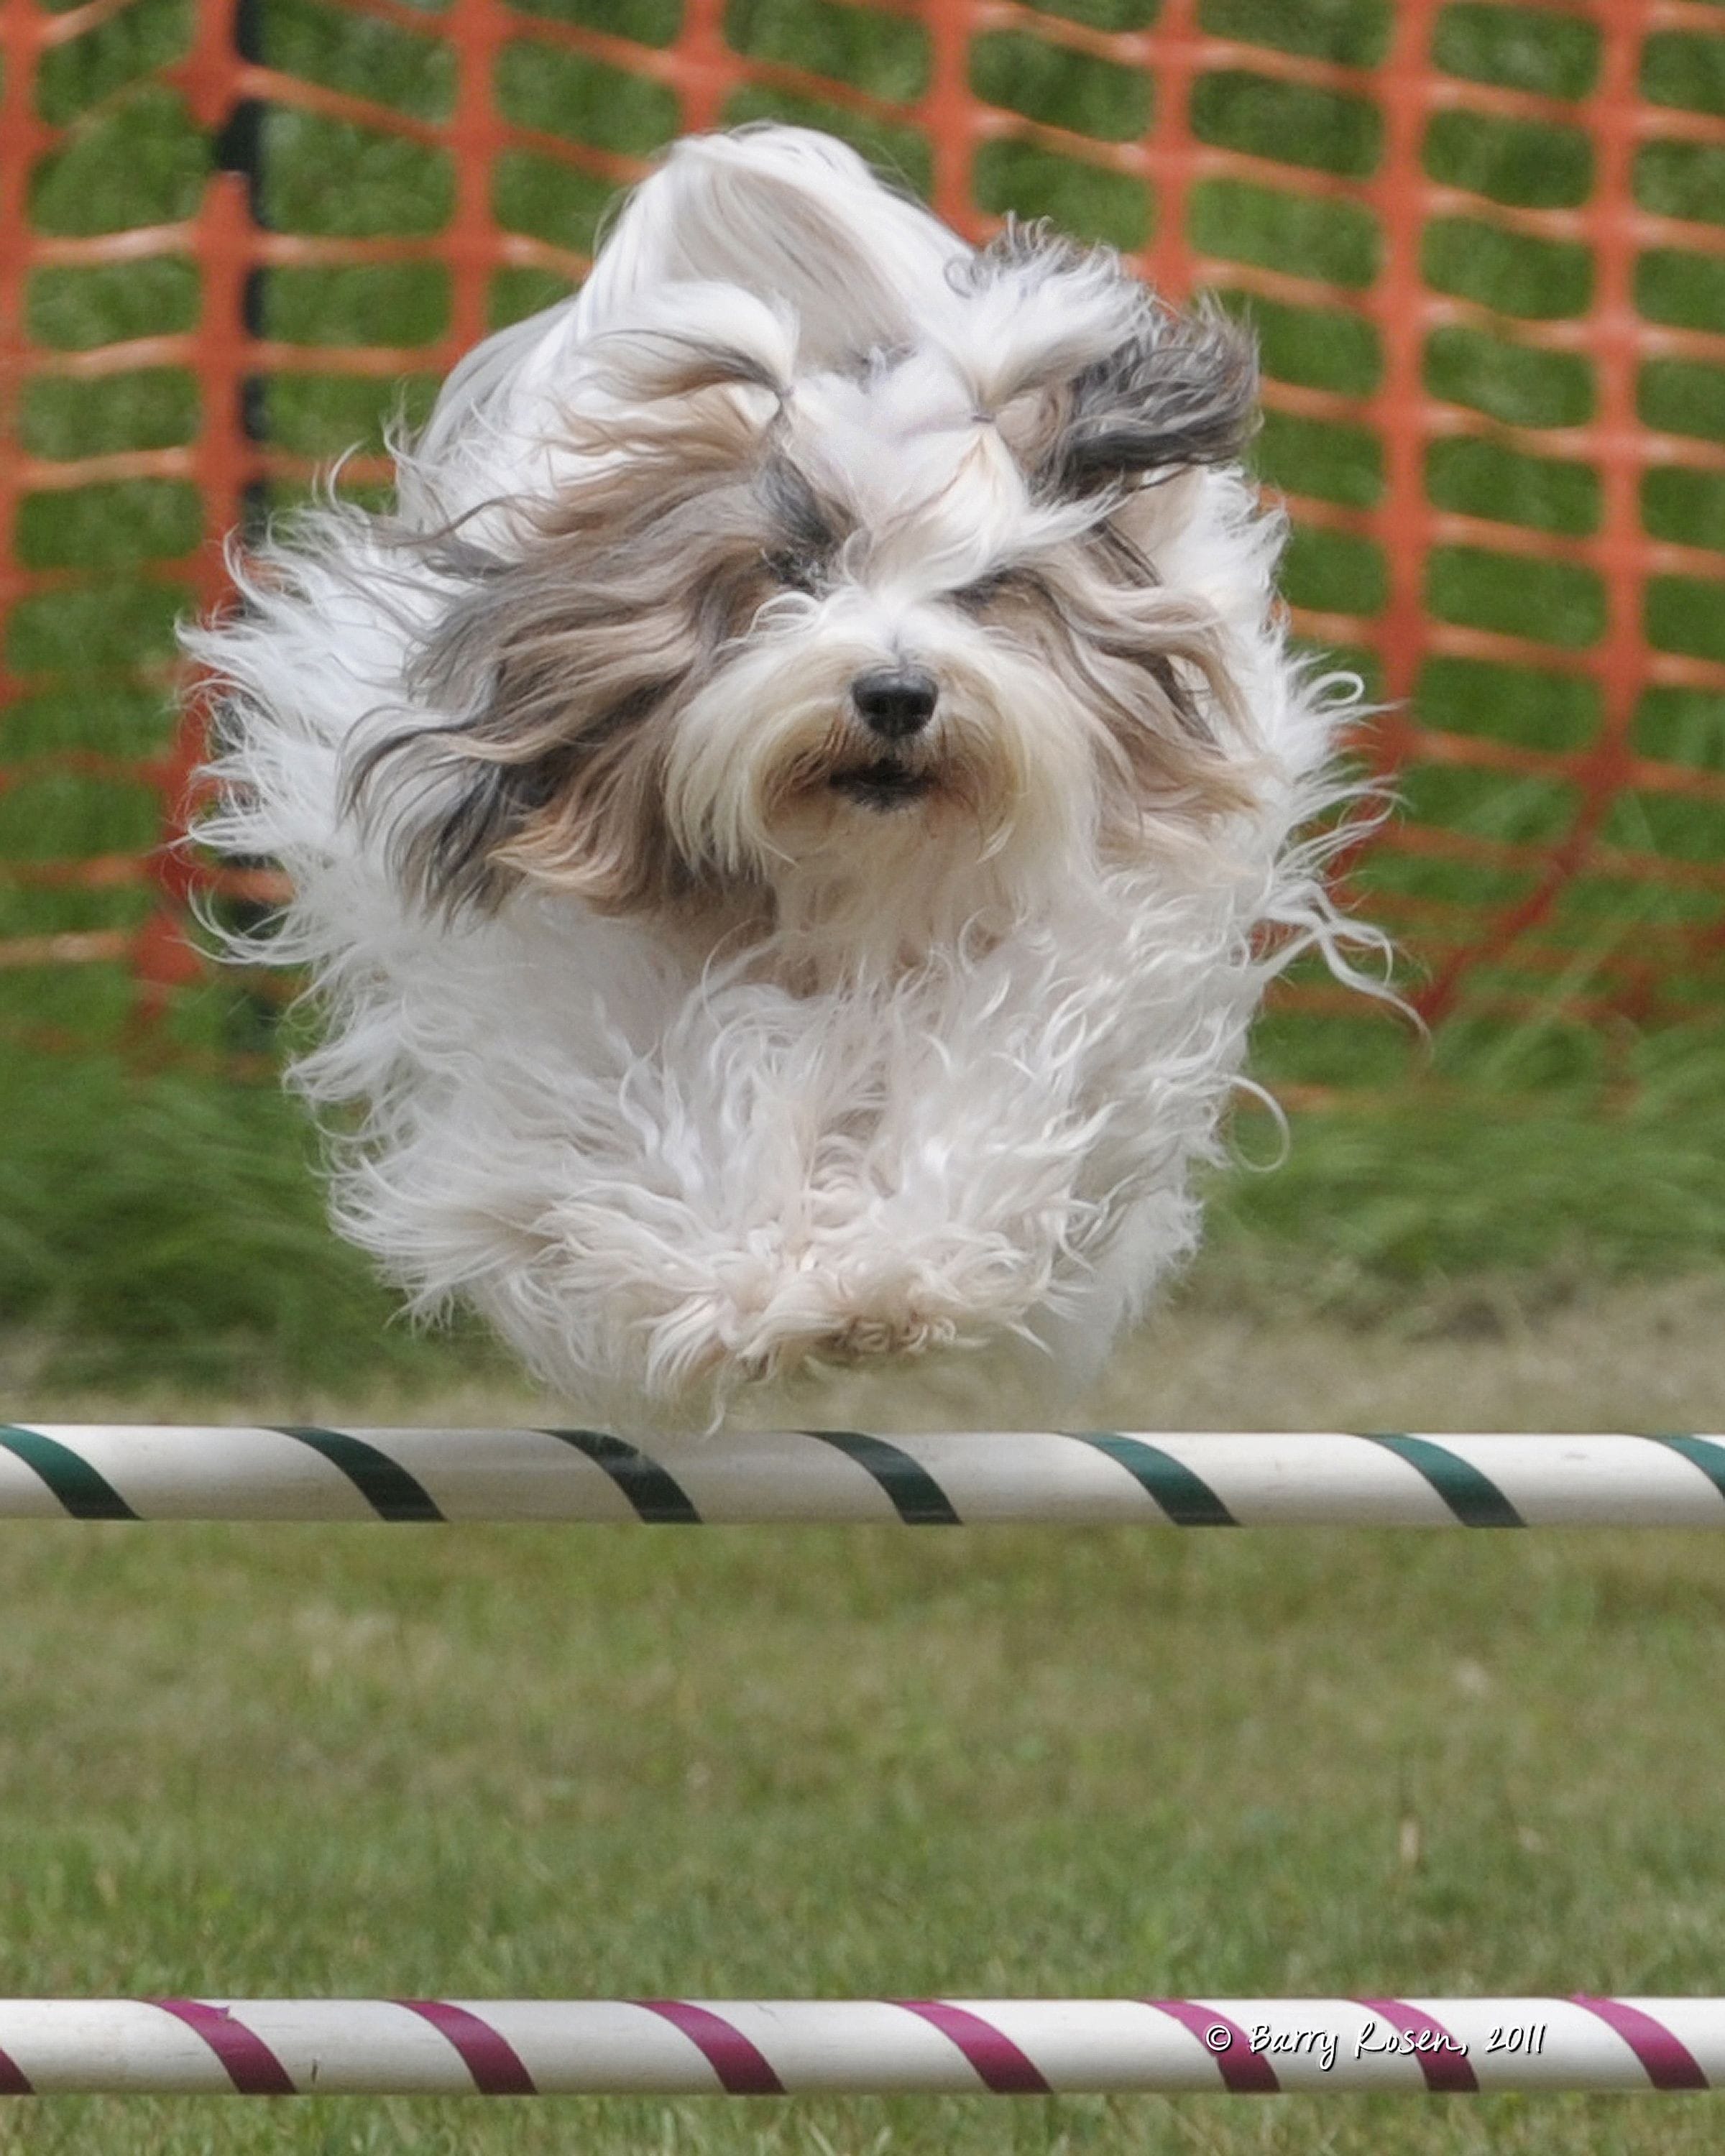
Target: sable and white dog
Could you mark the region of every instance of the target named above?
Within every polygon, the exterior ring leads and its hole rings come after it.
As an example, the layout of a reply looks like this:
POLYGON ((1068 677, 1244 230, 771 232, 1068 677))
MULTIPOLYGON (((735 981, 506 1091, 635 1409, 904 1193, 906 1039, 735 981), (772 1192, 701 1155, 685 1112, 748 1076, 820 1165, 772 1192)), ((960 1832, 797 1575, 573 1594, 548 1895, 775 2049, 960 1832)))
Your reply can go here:
POLYGON ((1081 1382, 1197 1235, 1193 1166, 1209 1158, 1266 978, 1313 944, 1345 975, 1349 936, 1322 886, 1328 837, 1297 834, 1343 795, 1327 766, 1347 685, 1301 672, 1271 609, 1281 531, 1234 463, 1253 420, 1250 344, 1219 314, 1171 312, 1102 251, 1018 228, 978 253, 823 136, 771 126, 683 142, 627 203, 580 295, 481 345, 452 375, 423 434, 402 451, 394 516, 330 505, 296 522, 239 569, 244 608, 190 641, 226 687, 212 844, 285 864, 296 894, 279 932, 249 953, 310 968, 329 1023, 295 1079, 313 1101, 363 1107, 334 1149, 335 1219, 428 1309, 465 1297, 572 1401, 614 1419, 711 1418, 743 1382, 817 1363, 1008 1341, 1081 1382))

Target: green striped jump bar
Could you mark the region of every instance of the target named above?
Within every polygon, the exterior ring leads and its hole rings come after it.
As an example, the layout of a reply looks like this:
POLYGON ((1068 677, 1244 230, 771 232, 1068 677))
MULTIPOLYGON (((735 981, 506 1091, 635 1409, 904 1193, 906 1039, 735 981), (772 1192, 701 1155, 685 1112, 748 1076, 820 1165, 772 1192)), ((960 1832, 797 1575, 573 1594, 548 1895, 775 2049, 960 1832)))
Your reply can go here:
POLYGON ((843 1430, 802 1430, 641 1440, 573 1427, 350 1430, 306 1425, 208 1426, 0 1424, 0 1518, 457 1522, 554 1521, 691 1525, 753 1522, 976 1524, 993 1522, 1231 1527, 1301 1525, 1510 1527, 1549 1526, 1725 1527, 1725 1435, 971 1431, 889 1435, 843 1430))

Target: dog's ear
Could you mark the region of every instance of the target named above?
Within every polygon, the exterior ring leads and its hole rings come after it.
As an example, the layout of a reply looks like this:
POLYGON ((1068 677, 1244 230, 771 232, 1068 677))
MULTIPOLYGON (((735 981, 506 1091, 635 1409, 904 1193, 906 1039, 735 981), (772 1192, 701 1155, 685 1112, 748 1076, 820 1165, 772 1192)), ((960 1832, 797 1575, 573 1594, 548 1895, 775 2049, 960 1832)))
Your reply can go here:
POLYGON ((653 458, 617 459, 583 485, 517 514, 510 553, 450 550, 446 534, 417 542, 448 578, 452 595, 403 675, 410 703, 429 717, 375 742, 352 771, 348 796, 372 824, 397 878, 419 903, 444 916, 494 911, 522 880, 574 896, 607 912, 647 911, 691 895, 701 875, 675 844, 663 810, 665 772, 681 701, 769 593, 755 477, 675 476, 653 458))
POLYGON ((653 723, 657 699, 644 693, 640 708, 603 737, 563 753, 538 780, 513 832, 496 844, 490 857, 494 870, 576 896, 603 913, 634 912, 669 903, 686 895, 693 880, 672 839, 662 811, 665 726, 653 723))
POLYGON ((608 912, 637 911, 677 897, 680 864, 665 826, 660 806, 662 755, 655 693, 639 690, 572 738, 544 726, 513 726, 501 684, 496 698, 461 726, 398 733, 374 747, 355 770, 349 791, 362 813, 388 817, 383 839, 392 870, 403 886, 428 910, 447 918, 492 913, 523 880, 552 886, 608 912))
POLYGON ((377 739, 348 771, 347 801, 376 829, 396 880, 422 906, 444 918, 493 912, 521 882, 551 884, 608 912, 629 912, 677 897, 686 876, 663 820, 662 783, 670 700, 682 675, 648 675, 625 618, 588 625, 536 619, 518 592, 516 610, 504 599, 489 628, 513 628, 482 666, 466 634, 484 605, 458 608, 408 680, 434 704, 465 706, 465 717, 446 725, 408 726, 377 739), (580 685, 598 695, 584 716, 571 701, 580 685), (588 658, 588 680, 578 682, 577 658, 588 658))
POLYGON ((1151 480, 1192 467, 1232 461, 1243 452, 1255 424, 1257 375, 1255 345, 1250 334, 1214 306, 1201 304, 1182 314, 1148 306, 1132 336, 1076 375, 1060 391, 1032 475, 1039 488, 1052 495, 1084 496, 1125 482, 1151 480))
POLYGON ((529 805, 521 770, 472 756, 465 743, 442 739, 434 745, 398 736, 368 755, 354 775, 350 793, 369 814, 377 810, 377 787, 386 764, 400 765, 411 752, 419 767, 413 789, 391 805, 385 836, 386 856, 398 882, 426 911, 446 919, 495 911, 516 879, 499 870, 496 851, 521 829, 529 805))
POLYGON ((968 301, 969 369, 979 408, 991 414, 1037 492, 1076 498, 1238 457, 1255 423, 1257 378, 1254 339, 1213 303, 1202 301, 1181 312, 1155 299, 1108 248, 1085 248, 1040 224, 1009 224, 967 264, 958 284, 968 301))

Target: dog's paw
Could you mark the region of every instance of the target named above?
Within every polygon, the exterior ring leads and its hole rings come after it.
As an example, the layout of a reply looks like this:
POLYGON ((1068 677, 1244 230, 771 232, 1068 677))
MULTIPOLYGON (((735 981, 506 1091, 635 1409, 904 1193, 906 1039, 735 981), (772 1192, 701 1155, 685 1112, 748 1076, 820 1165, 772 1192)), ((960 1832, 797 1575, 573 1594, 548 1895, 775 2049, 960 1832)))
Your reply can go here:
POLYGON ((714 1236, 670 1264, 663 1245, 603 1233, 613 1222, 598 1212, 562 1245, 552 1286, 562 1311, 584 1314, 588 1322, 559 1327, 553 1354, 547 1353, 537 1307, 524 1312, 502 1302, 487 1314, 536 1356, 540 1374, 575 1400, 603 1397, 606 1414, 667 1414, 698 1423, 742 1389, 819 1371, 885 1370, 1033 1331, 1055 1286, 1060 1246, 1052 1235, 975 1229, 906 1235, 877 1219, 846 1219, 797 1234, 760 1227, 732 1240, 714 1236))
POLYGON ((740 1385, 776 1382, 809 1365, 848 1367, 918 1358, 932 1351, 980 1339, 1000 1314, 968 1311, 957 1294, 895 1269, 889 1274, 877 1265, 860 1278, 855 1266, 834 1270, 811 1262, 806 1252, 797 1259, 726 1267, 722 1282, 656 1312, 648 1343, 649 1389, 673 1396, 709 1389, 721 1395, 740 1385))
POLYGON ((977 1346, 1002 1330, 1020 1325, 1047 1282, 1029 1261, 979 1269, 956 1263, 937 1266, 927 1255, 870 1250, 864 1258, 850 1250, 836 1263, 806 1249, 786 1265, 751 1308, 732 1307, 726 1348, 737 1371, 745 1382, 777 1381, 807 1366, 849 1368, 919 1358, 941 1350, 977 1346))
POLYGON ((810 1358, 847 1366, 889 1357, 916 1358, 936 1348, 957 1345, 963 1331, 959 1319, 952 1314, 933 1316, 918 1309, 913 1302, 903 1307, 862 1311, 809 1342, 807 1352, 810 1358))

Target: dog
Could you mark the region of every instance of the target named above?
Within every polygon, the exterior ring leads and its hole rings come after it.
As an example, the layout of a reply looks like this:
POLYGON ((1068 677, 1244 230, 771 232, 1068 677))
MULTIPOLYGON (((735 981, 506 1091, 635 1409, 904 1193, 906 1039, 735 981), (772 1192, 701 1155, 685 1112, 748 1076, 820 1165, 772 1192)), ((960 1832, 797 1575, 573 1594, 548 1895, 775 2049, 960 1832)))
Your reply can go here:
POLYGON ((230 936, 234 956, 307 969, 325 1024, 292 1080, 317 1106, 347 1115, 331 1139, 333 1219, 429 1312, 465 1300, 581 1411, 615 1423, 716 1421, 748 1387, 808 1368, 876 1364, 993 1344, 1011 1368, 1081 1387, 1199 1235, 1194 1169, 1214 1159, 1253 1014, 1271 978, 1311 948, 1350 980, 1363 940, 1325 887, 1349 793, 1333 756, 1360 690, 1291 655, 1271 588, 1283 526, 1239 467, 1255 415, 1253 345, 1219 310, 1164 305, 1110 253, 1014 224, 978 251, 825 136, 770 125, 682 141, 626 202, 578 295, 481 344, 451 374, 418 439, 397 443, 398 504, 381 516, 327 496, 234 567, 240 603, 188 639, 221 696, 209 844, 285 865, 295 896, 268 936, 230 936))

